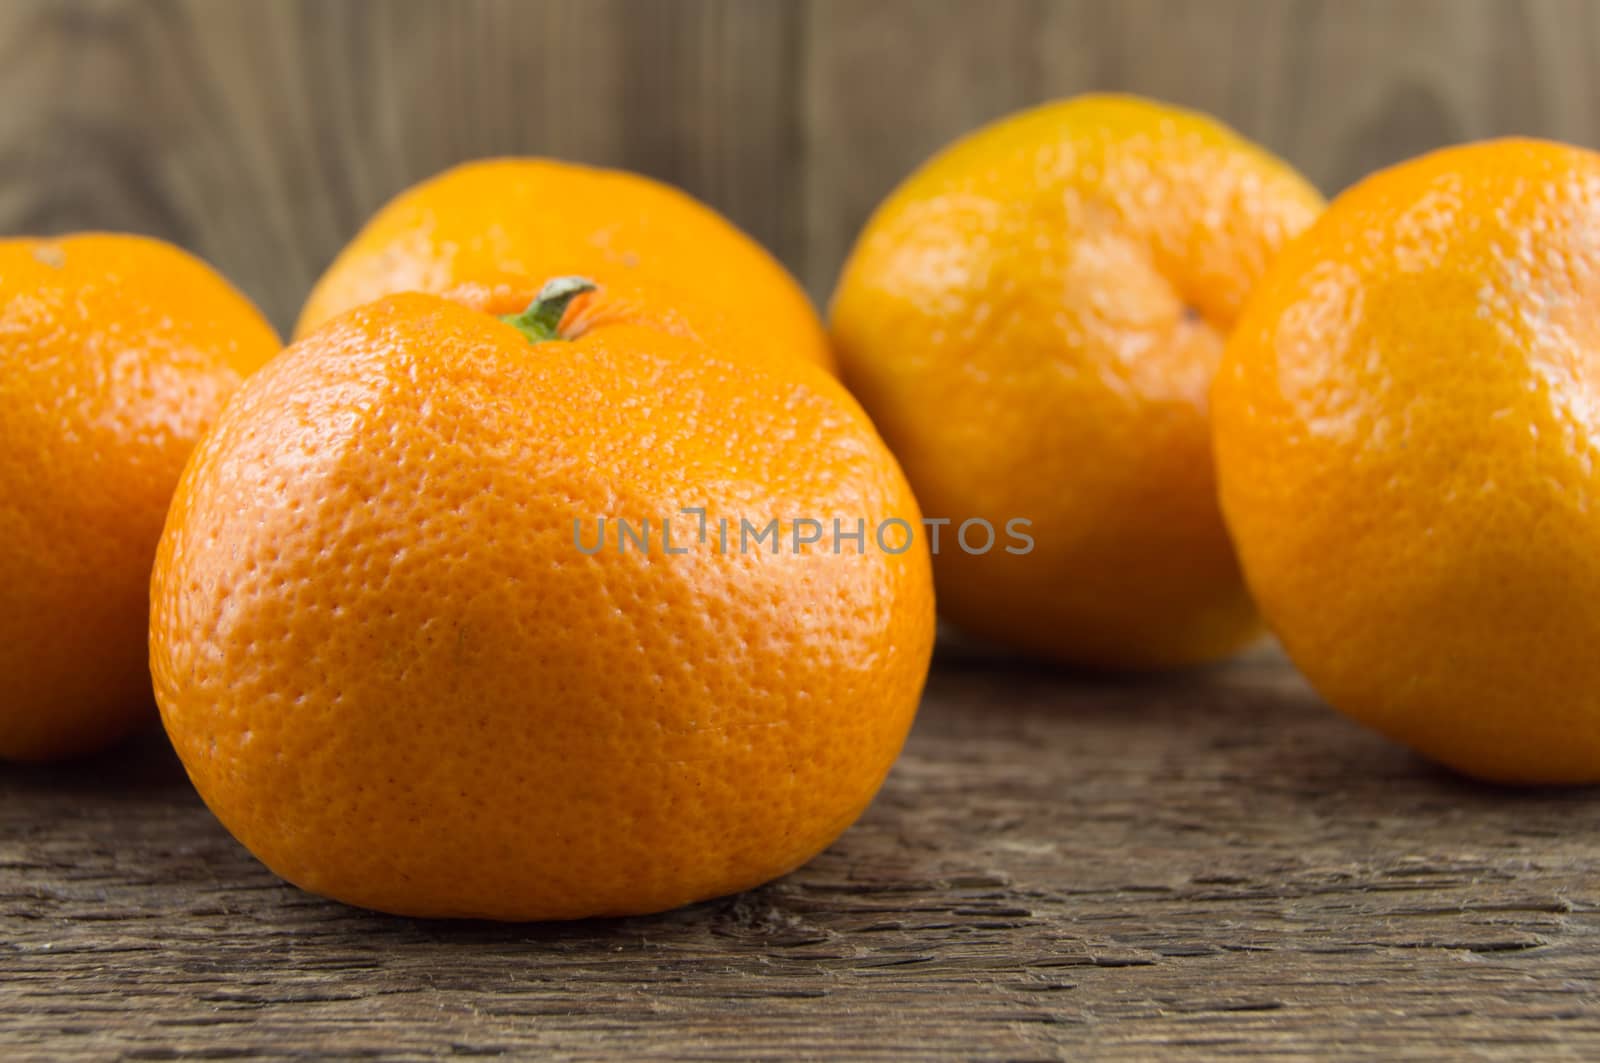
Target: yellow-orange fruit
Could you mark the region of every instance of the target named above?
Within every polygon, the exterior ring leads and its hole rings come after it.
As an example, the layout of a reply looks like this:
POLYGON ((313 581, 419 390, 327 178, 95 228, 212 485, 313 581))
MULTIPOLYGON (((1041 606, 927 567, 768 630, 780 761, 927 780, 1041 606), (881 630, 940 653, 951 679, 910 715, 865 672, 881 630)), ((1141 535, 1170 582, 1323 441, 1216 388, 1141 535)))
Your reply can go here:
POLYGON ((678 189, 637 174, 537 158, 497 158, 463 164, 404 191, 372 217, 316 284, 302 311, 296 333, 298 337, 334 315, 394 292, 422 291, 475 301, 485 291, 500 301, 556 275, 582 274, 609 288, 643 285, 666 295, 678 316, 718 334, 737 327, 742 337, 728 352, 769 351, 835 368, 821 322, 802 289, 765 249, 719 214, 678 189))
POLYGON ((0 759, 45 760, 94 751, 154 717, 146 653, 149 573, 168 502, 188 452, 242 378, 278 351, 278 338, 250 303, 204 263, 161 241, 121 234, 81 234, 55 239, 0 239, 0 759))
POLYGON ((857 405, 826 371, 785 356, 721 352, 676 334, 668 309, 635 292, 617 304, 603 291, 569 312, 563 338, 537 342, 493 316, 424 293, 390 296, 316 328, 248 383, 195 454, 178 489, 154 571, 151 657, 164 723, 196 787, 226 826, 274 871, 304 888, 359 905, 410 915, 535 919, 650 912, 756 885, 792 869, 828 844, 864 810, 894 761, 913 717, 931 650, 934 611, 926 546, 894 553, 850 543, 793 549, 793 521, 919 519, 899 468, 857 405), (784 548, 740 541, 740 520, 763 527, 780 518, 784 548), (619 549, 617 518, 653 537, 619 549), (704 509, 708 535, 701 539, 686 506, 704 509), (719 545, 721 520, 734 522, 729 546, 719 545))
POLYGON ((1439 151, 1371 176, 1336 199, 1318 223, 1283 254, 1259 287, 1229 345, 1215 388, 1215 434, 1222 503, 1252 588, 1270 625, 1309 680, 1338 709, 1462 772, 1506 782, 1600 782, 1600 428, 1600 154, 1554 143, 1507 139, 1439 151))
MULTIPOLYGON (((926 513, 955 522, 934 560, 942 612, 961 628, 1050 658, 1094 666, 1156 667, 1205 662, 1253 639, 1259 627, 1215 503, 1206 396, 1221 349, 1245 298, 1281 245, 1316 217, 1320 196, 1285 164, 1201 115, 1127 97, 1089 96, 1027 110, 973 133, 923 165, 881 205, 860 237, 833 297, 832 330, 844 377, 901 461, 926 513), (982 519, 998 531, 1014 520, 1029 521, 1030 552, 962 550, 952 535, 963 521, 982 519)), ((1026 550, 1021 538, 1003 535, 1003 546, 1026 550)), ((975 548, 987 540, 980 524, 970 537, 975 548)))

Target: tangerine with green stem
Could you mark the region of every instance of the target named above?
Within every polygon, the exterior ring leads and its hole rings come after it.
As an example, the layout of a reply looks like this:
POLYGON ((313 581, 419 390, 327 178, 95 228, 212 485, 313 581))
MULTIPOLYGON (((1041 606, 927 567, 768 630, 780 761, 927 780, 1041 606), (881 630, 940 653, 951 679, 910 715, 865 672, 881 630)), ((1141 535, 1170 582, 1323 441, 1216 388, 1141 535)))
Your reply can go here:
POLYGON ((165 726, 199 792, 233 834, 277 873, 304 888, 354 904, 407 915, 542 919, 652 912, 757 885, 798 866, 831 842, 865 809, 894 761, 913 718, 932 649, 934 610, 926 545, 893 554, 870 547, 722 549, 680 513, 699 507, 710 521, 921 519, 904 476, 860 408, 827 371, 779 353, 723 352, 678 331, 669 296, 635 287, 614 303, 606 286, 562 277, 525 308, 491 299, 479 310, 421 292, 390 296, 335 318, 298 341, 243 388, 191 460, 174 500, 152 580, 151 660, 165 726), (578 533, 602 520, 658 529, 672 519, 674 549, 588 548, 578 533))

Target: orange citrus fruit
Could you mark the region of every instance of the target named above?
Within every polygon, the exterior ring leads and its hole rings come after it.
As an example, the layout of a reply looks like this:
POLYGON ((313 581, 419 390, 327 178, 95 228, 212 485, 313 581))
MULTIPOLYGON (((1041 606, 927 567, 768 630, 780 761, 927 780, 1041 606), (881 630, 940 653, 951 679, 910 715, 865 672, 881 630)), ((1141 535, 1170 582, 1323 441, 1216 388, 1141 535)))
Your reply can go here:
POLYGON ((1279 247, 1317 215, 1320 196, 1286 165, 1203 116, 1132 98, 1091 96, 1050 104, 1006 118, 957 142, 913 174, 881 205, 858 240, 832 300, 832 330, 845 378, 901 461, 929 518, 949 520, 934 562, 942 610, 951 621, 975 634, 1059 660, 1097 667, 1179 666, 1227 654, 1259 630, 1215 503, 1206 395, 1223 344, 1249 291, 1279 247), (981 523, 963 545, 955 536, 966 521, 985 521, 1004 545, 992 547, 981 523))
POLYGON ((341 253, 314 288, 303 309, 296 334, 301 335, 338 313, 395 292, 424 291, 476 302, 486 293, 500 301, 552 275, 583 274, 610 289, 641 284, 668 295, 676 313, 697 327, 710 315, 712 331, 725 332, 730 316, 742 327, 739 342, 725 349, 737 354, 747 349, 773 350, 835 368, 822 323, 799 285, 767 251, 715 211, 676 188, 633 173, 534 158, 500 158, 463 164, 405 191, 381 209, 341 253))
POLYGON ((661 298, 583 296, 553 331, 575 289, 552 284, 515 324, 496 317, 527 298, 475 310, 422 292, 393 295, 341 316, 310 333, 247 383, 194 454, 175 496, 153 576, 151 658, 163 720, 193 782, 223 823, 274 871, 304 888, 358 905, 409 915, 534 919, 651 912, 749 887, 791 870, 825 847, 865 809, 896 757, 913 717, 931 651, 934 613, 927 546, 904 535, 920 519, 909 485, 862 411, 829 373, 788 356, 722 352, 677 334, 661 298))
POLYGON ((131 235, 79 234, 59 239, 0 239, 0 630, 0 758, 44 761, 105 747, 153 716, 146 652, 149 572, 171 493, 190 449, 242 377, 278 352, 278 338, 254 308, 207 265, 166 243, 131 235))
POLYGON ((1600 782, 1600 444, 1600 154, 1552 143, 1508 139, 1440 151, 1374 175, 1343 194, 1267 274, 1233 335, 1214 389, 1215 440, 1222 503, 1250 584, 1272 629, 1316 688, 1342 711, 1460 771, 1507 782, 1600 782))

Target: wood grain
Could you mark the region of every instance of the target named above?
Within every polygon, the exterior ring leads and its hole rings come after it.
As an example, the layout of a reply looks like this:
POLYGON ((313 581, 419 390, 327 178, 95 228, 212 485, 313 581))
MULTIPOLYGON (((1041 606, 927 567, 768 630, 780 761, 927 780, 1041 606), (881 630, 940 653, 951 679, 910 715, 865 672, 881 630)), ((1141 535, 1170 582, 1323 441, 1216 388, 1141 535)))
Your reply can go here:
POLYGON ((54 232, 93 227, 133 230, 172 239, 217 264, 286 331, 314 279, 367 217, 396 192, 459 161, 492 155, 533 153, 641 170, 709 200, 782 257, 801 262, 800 213, 789 208, 798 186, 795 104, 799 9, 776 3, 711 0, 690 4, 581 0, 546 3, 394 2, 155 3, 31 0, 0 6, 0 225, 6 232, 54 232))
POLYGON ((223 832, 196 798, 158 736, 95 763, 64 769, 0 768, 0 1038, 9 1058, 161 1058, 216 1053, 245 1058, 554 1053, 576 1057, 1049 1059, 1091 1050, 1096 1056, 1378 1054, 1389 1058, 1587 1056, 1600 1052, 1600 807, 1586 791, 1513 792, 1478 786, 1435 770, 1318 706, 1280 660, 1267 654, 1218 671, 1158 681, 1105 681, 968 659, 939 667, 906 755, 866 818, 812 865, 764 889, 653 918, 537 926, 421 922, 362 913, 281 885, 223 832))
POLYGON ((0 6, 0 232, 57 232, 96 226, 169 237, 214 262, 286 329, 315 277, 369 214, 400 189, 467 158, 528 152, 635 169, 678 184, 713 204, 775 251, 822 301, 870 208, 906 173, 946 142, 990 118, 1043 99, 1087 91, 1134 91, 1211 111, 1289 159, 1330 192, 1373 168, 1459 139, 1522 132, 1600 146, 1600 4, 1578 0, 919 0, 477 0, 278 0, 262 3, 179 0, 12 0, 0 6))
POLYGON ((820 0, 810 5, 804 138, 813 148, 806 171, 807 281, 820 299, 828 292, 851 242, 873 207, 909 171, 943 145, 982 122, 1042 100, 1092 91, 1132 92, 1208 111, 1284 157, 1331 195, 1373 169, 1459 140, 1513 134, 1548 136, 1599 147, 1600 6, 1584 0, 1219 0, 998 0, 981 4, 956 0, 881 0, 870 5, 820 0))

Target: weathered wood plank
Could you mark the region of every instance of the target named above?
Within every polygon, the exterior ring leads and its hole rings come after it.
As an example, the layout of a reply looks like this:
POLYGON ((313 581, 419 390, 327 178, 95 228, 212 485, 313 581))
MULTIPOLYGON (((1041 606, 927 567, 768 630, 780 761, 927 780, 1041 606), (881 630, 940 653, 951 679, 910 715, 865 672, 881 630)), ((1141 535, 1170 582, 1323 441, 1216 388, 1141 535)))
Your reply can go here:
POLYGON ((1373 169, 1461 139, 1514 134, 1541 135, 1600 147, 1600 9, 1585 0, 1124 0, 1001 0, 980 4, 951 0, 885 0, 865 6, 846 0, 810 0, 805 85, 807 280, 817 298, 826 298, 850 244, 872 209, 899 180, 940 147, 984 121, 1042 100, 1091 91, 1133 92, 1208 111, 1291 161, 1327 192, 1333 193, 1373 169))
POLYGON ((1505 1058, 1600 1051, 1600 807, 1586 791, 1515 792, 1477 786, 1433 769, 1321 708, 1277 658, 1259 657, 1224 670, 1161 681, 1106 681, 967 661, 939 668, 906 756, 866 819, 810 866, 765 889, 654 918, 543 926, 453 925, 364 914, 283 886, 231 841, 200 804, 158 738, 83 767, 0 770, 0 1043, 57 1058, 164 1057, 221 1050, 256 1059, 311 1053, 416 1058, 432 1052, 558 1052, 587 1058, 680 1055, 733 1059, 832 1053, 848 1058, 1049 1058, 1081 1048, 1124 1057, 1181 1049, 1292 1056, 1341 1046, 1423 1059, 1452 1049, 1505 1058))
POLYGON ((606 0, 326 3, 310 0, 266 4, 116 0, 28 0, 5 5, 0 20, 0 232, 51 232, 100 227, 143 232, 174 240, 214 262, 286 330, 315 277, 370 213, 402 188, 466 159, 503 154, 540 154, 643 171, 709 200, 784 258, 800 261, 802 228, 790 202, 798 187, 796 84, 799 9, 776 3, 698 0, 661 4, 606 0))
POLYGON ((1596 76, 1600 13, 1584 0, 1352 0, 1134 0, 1113 4, 1089 0, 885 0, 867 6, 846 0, 674 0, 572 0, 222 4, 196 0, 15 0, 0 16, 0 229, 49 232, 93 226, 148 232, 179 241, 213 260, 286 325, 313 278, 366 216, 400 188, 466 158, 525 151, 632 168, 675 182, 708 200, 776 251, 822 299, 867 212, 897 181, 942 144, 986 120, 1041 99, 1096 89, 1146 93, 1211 111, 1285 155, 1331 191, 1372 168, 1460 138, 1520 132, 1600 144, 1596 76))

